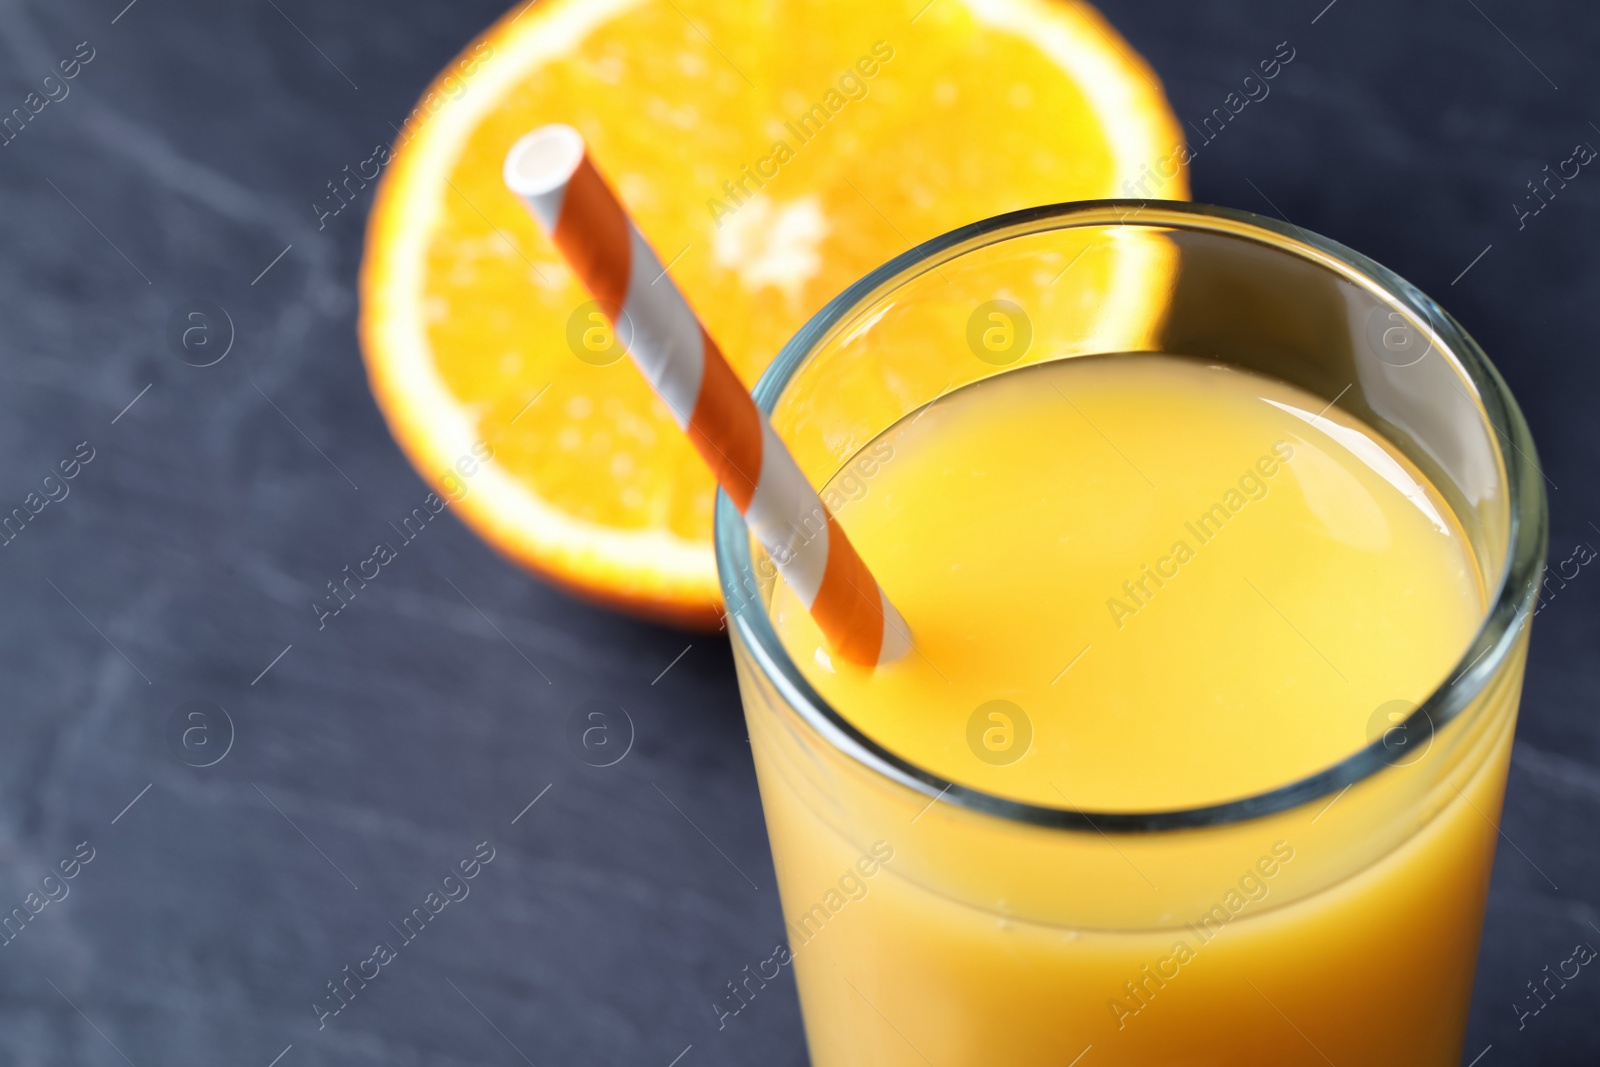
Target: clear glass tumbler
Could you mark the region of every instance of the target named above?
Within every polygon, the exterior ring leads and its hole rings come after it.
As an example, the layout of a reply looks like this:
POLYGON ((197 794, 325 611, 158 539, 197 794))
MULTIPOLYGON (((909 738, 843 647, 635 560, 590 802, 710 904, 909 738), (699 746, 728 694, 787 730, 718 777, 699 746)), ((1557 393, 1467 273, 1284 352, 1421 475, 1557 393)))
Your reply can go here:
POLYGON ((1454 509, 1482 571, 1488 610, 1456 670, 1414 713, 1338 763, 1271 791, 1197 809, 1099 813, 1018 803, 948 781, 876 744, 818 695, 780 644, 766 613, 774 572, 725 496, 718 498, 716 543, 740 683, 790 943, 812 1059, 818 1067, 1107 1064, 1442 1065, 1459 1063, 1546 528, 1544 490, 1527 427, 1505 385, 1477 345, 1436 303, 1380 265, 1327 239, 1248 213, 1186 204, 1108 201, 1029 209, 955 230, 889 261, 836 298, 790 340, 754 392, 814 485, 824 485, 881 432, 947 390, 1029 363, 1115 353, 1169 353, 1206 358, 1288 381, 1365 420, 1424 471, 1454 509), (992 361, 968 340, 976 310, 996 302, 1003 330, 992 361), (929 330, 947 330, 949 345, 929 347, 929 330))

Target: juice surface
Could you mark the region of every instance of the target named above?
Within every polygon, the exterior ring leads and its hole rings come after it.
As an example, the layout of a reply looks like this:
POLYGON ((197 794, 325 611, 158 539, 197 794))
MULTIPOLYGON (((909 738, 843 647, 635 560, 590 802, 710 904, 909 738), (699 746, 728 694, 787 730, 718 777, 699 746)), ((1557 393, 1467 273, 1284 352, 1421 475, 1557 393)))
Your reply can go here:
POLYGON ((1285 383, 1196 360, 1143 355, 1060 360, 1000 374, 944 396, 889 429, 841 470, 824 495, 910 627, 915 648, 903 661, 868 672, 832 660, 805 608, 779 579, 770 607, 775 626, 795 662, 832 706, 887 749, 950 780, 1002 796, 1043 805, 1105 811, 1189 808, 1251 795, 1314 773, 1370 743, 1450 675, 1484 616, 1484 590, 1470 548, 1448 506, 1420 472, 1374 431, 1326 402, 1285 383))

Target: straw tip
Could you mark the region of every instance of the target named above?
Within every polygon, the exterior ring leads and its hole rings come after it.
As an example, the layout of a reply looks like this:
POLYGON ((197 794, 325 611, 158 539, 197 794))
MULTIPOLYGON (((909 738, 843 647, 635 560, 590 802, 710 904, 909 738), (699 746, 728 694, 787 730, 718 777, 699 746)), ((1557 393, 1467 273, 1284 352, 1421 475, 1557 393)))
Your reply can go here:
POLYGON ((584 157, 585 145, 582 135, 571 125, 556 123, 541 127, 521 137, 508 151, 503 168, 503 179, 512 192, 525 197, 541 196, 559 189, 572 177, 584 157))
POLYGON ((883 624, 883 632, 876 666, 884 666, 904 658, 912 648, 909 630, 903 618, 883 593, 880 586, 879 593, 884 613, 883 624))

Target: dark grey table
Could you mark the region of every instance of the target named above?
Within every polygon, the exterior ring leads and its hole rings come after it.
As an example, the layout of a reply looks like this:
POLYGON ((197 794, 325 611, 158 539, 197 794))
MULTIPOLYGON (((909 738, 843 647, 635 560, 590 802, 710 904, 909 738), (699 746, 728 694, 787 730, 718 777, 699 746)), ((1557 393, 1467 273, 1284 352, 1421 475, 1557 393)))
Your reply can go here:
MULTIPOLYGON (((368 394, 353 332, 364 202, 317 229, 311 205, 329 179, 385 141, 434 71, 500 11, 495 1, 415 2, 7 0, 0 4, 0 112, 20 104, 59 60, 90 54, 66 97, 47 106, 0 153, 0 512, 62 490, 0 552, 0 913, 54 896, 0 951, 0 1064, 641 1064, 801 1064, 805 1058, 792 986, 786 976, 718 1032, 710 1003, 783 933, 726 642, 639 624, 576 602, 518 572, 446 517, 320 632, 307 604, 427 492, 393 445, 368 394), (625 704, 637 726, 635 748, 616 767, 587 767, 566 746, 571 710, 591 697, 625 704), (223 304, 237 330, 230 357, 204 370, 179 363, 165 341, 171 314, 199 298, 223 304), (327 988, 384 940, 403 946, 336 1017, 327 988), (208 768, 174 738, 227 740, 221 718, 175 719, 220 704, 232 720, 232 750, 208 768), (433 891, 451 901, 409 942, 395 928, 433 891), (93 456, 68 483, 43 480, 83 442, 93 456), (467 882, 445 876, 476 853, 494 857, 467 882), (76 878, 43 883, 64 860, 76 878)), ((1600 8, 1484 0, 1107 3, 1108 15, 1161 72, 1180 116, 1197 124, 1281 41, 1296 53, 1271 90, 1198 150, 1195 198, 1280 215, 1372 254, 1447 303, 1497 361, 1533 423, 1550 483, 1553 563, 1600 539, 1594 406, 1600 174, 1588 166, 1535 216, 1524 184, 1600 137, 1600 8)), ((1600 1055, 1600 976, 1588 971, 1520 1028, 1512 1004, 1580 939, 1600 944, 1600 662, 1595 655, 1600 579, 1592 563, 1551 588, 1537 625, 1467 1049, 1479 1064, 1593 1064, 1600 1055)), ((1428 989, 1384 989, 1376 975, 1373 1011, 1406 1012, 1428 989)))

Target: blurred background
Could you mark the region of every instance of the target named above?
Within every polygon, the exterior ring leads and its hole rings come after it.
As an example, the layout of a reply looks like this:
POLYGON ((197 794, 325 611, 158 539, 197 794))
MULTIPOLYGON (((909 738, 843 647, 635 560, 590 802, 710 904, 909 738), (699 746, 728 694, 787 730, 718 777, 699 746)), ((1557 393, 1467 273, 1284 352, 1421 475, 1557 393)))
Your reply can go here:
MULTIPOLYGON (((77 878, 0 949, 0 1064, 52 1064, 730 1064, 806 1062, 789 971, 720 1031, 711 1004, 784 934, 726 639, 642 623, 578 601, 523 573, 446 514, 335 624, 320 631, 306 604, 429 491, 396 447, 370 395, 357 344, 355 282, 371 191, 317 228, 324 183, 389 138, 437 71, 505 9, 501 3, 134 0, 0 1, 0 113, 20 103, 61 59, 93 53, 70 89, 0 150, 0 512, 39 492, 53 498, 0 552, 0 913, 22 905, 62 860, 79 862, 77 878), (337 1020, 320 1030, 316 1002, 464 859, 482 862, 468 889, 337 1020), (175 357, 170 323, 201 300, 223 309, 233 332, 228 357, 203 368, 175 357), (594 699, 625 708, 626 755, 601 768, 570 737, 574 712, 594 699), (74 457, 81 466, 60 499, 41 479, 74 457)), ((1592 1064, 1600 1054, 1600 978, 1588 974, 1521 1026, 1513 1003, 1578 941, 1600 945, 1599 576, 1579 546, 1599 545, 1593 303, 1600 281, 1600 179, 1586 167, 1534 215, 1527 185, 1600 138, 1600 8, 1494 0, 1174 2, 1107 0, 1098 6, 1160 75, 1180 122, 1197 123, 1280 41, 1293 43, 1294 64, 1192 164, 1193 198, 1284 218, 1370 254, 1442 301, 1493 357, 1526 411, 1550 485, 1552 574, 1536 626, 1467 1044, 1481 1064, 1592 1064)), ((1389 989, 1374 975, 1374 1010, 1403 1012, 1428 989, 1389 989)))

